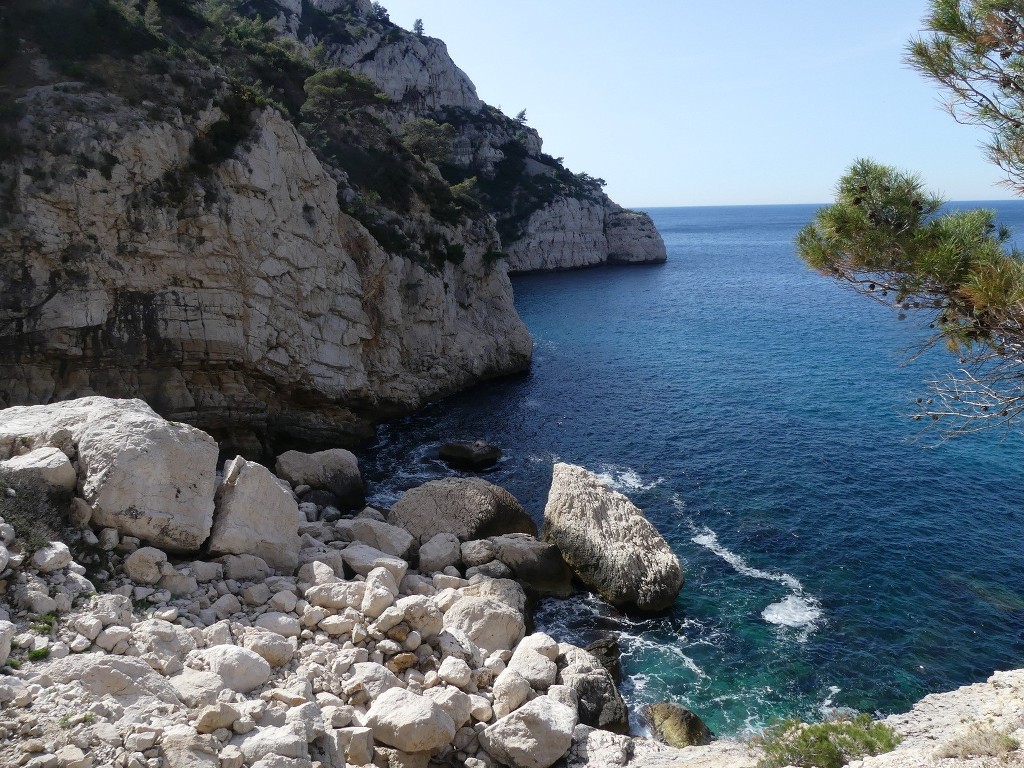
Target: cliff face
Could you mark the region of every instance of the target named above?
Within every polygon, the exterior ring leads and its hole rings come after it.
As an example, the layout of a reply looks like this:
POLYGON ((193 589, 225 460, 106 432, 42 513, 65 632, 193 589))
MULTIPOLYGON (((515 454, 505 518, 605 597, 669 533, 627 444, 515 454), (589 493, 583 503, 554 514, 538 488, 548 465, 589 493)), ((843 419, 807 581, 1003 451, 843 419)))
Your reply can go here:
MULTIPOLYGON (((608 198, 588 175, 569 172, 559 160, 543 153, 541 136, 521 120, 511 119, 480 101, 472 81, 453 63, 442 40, 413 34, 377 18, 359 2, 348 6, 344 24, 313 26, 310 7, 281 10, 276 24, 308 47, 323 45, 331 62, 369 77, 390 99, 386 117, 398 132, 409 120, 427 118, 456 128, 452 156, 441 170, 452 183, 476 177, 485 207, 495 216, 511 271, 558 270, 609 263, 658 263, 666 260, 664 244, 647 214, 623 209, 608 198)), ((346 11, 338 0, 324 0, 317 10, 346 11)))
POLYGON ((472 82, 453 64, 442 41, 401 30, 365 0, 159 0, 142 7, 113 0, 15 0, 0 12, 0 405, 35 404, 90 394, 143 398, 164 415, 201 426, 227 445, 253 454, 301 443, 330 442, 367 435, 373 421, 404 413, 480 380, 527 368, 532 342, 514 307, 508 269, 558 269, 613 260, 656 260, 665 256, 648 218, 613 205, 591 178, 544 154, 538 132, 480 102, 472 82), (408 140, 407 129, 414 121, 444 139, 430 151, 408 140))
POLYGON ((508 268, 516 272, 564 270, 606 263, 657 263, 666 261, 665 245, 649 217, 642 213, 625 210, 606 200, 593 200, 568 197, 560 198, 531 214, 525 224, 523 236, 508 246, 508 268))
POLYGON ((340 432, 362 437, 373 419, 406 411, 486 377, 526 368, 532 343, 515 310, 505 268, 484 256, 495 240, 487 226, 470 224, 448 233, 466 247, 461 264, 445 262, 440 269, 385 251, 361 224, 339 210, 336 185, 292 125, 273 109, 259 112, 243 145, 204 179, 188 181, 175 177, 189 167, 196 138, 223 117, 217 108, 157 121, 115 97, 72 86, 41 86, 27 94, 21 128, 24 148, 7 225, 0 230, 2 298, 0 302, 0 394, 3 404, 38 403, 95 393, 141 396, 167 416, 199 425, 254 453, 259 439, 273 442, 337 440, 340 432), (92 169, 66 162, 68 158, 97 158, 92 169))

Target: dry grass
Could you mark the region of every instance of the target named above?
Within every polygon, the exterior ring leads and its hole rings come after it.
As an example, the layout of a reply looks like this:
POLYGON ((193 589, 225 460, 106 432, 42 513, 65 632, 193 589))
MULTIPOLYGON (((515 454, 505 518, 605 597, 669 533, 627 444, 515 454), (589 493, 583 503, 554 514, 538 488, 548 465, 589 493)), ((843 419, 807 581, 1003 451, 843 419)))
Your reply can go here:
POLYGON ((1021 744, 1005 731, 997 729, 989 723, 979 723, 973 723, 970 729, 940 746, 937 751, 938 756, 946 758, 995 757, 1003 757, 1019 748, 1021 744))

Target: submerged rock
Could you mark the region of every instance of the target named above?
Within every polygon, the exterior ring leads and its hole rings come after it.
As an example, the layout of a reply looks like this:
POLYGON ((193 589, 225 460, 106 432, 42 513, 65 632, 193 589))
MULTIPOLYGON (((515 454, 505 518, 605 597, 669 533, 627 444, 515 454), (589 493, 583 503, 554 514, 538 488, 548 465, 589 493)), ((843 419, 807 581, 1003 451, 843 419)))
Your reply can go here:
POLYGON ((639 509, 627 497, 603 484, 594 474, 581 467, 563 463, 555 463, 552 483, 544 513, 542 538, 555 544, 582 581, 616 607, 655 611, 669 608, 676 599, 684 579, 680 562, 665 540, 639 509))
POLYGON ((453 468, 475 471, 485 469, 496 464, 502 455, 502 450, 483 441, 478 440, 471 443, 464 442, 443 443, 439 448, 439 457, 453 468))

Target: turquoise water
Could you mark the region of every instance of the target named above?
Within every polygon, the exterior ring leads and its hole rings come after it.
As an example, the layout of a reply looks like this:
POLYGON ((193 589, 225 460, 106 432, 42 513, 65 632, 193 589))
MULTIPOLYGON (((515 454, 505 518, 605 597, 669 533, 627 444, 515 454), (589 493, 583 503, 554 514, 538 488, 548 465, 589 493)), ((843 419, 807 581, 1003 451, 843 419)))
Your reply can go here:
MULTIPOLYGON (((908 320, 811 272, 794 256, 793 235, 814 213, 814 206, 651 209, 669 250, 668 264, 514 278, 517 306, 535 339, 534 366, 525 376, 485 385, 384 428, 363 461, 378 504, 390 504, 404 488, 450 473, 434 457, 439 441, 483 438, 504 448, 506 456, 488 479, 508 487, 540 521, 555 459, 578 463, 600 473, 642 507, 682 559, 688 580, 673 611, 654 620, 622 616, 588 595, 542 604, 537 624, 560 638, 583 642, 599 631, 618 632, 624 653, 625 693, 635 712, 645 702, 672 699, 698 712, 718 734, 738 734, 783 715, 820 716, 823 706, 882 713, 905 710, 922 695, 983 679, 995 669, 1024 666, 1024 523, 1021 502, 1022 434, 988 433, 944 442, 912 420, 913 400, 956 362, 940 348, 902 365, 926 332, 908 320)), ((995 203, 1001 221, 1024 232, 1024 203, 995 203)))

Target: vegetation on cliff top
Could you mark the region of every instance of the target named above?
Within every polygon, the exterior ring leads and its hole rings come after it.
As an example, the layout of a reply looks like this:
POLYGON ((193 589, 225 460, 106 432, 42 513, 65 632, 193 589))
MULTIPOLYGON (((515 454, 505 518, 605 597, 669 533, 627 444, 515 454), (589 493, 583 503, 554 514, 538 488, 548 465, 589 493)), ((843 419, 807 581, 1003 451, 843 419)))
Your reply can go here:
POLYGON ((785 766, 797 766, 801 768, 840 768, 853 760, 892 751, 900 743, 900 737, 888 726, 883 723, 872 721, 869 715, 861 714, 853 718, 842 717, 824 722, 809 724, 796 719, 789 719, 767 730, 757 741, 764 751, 764 758, 758 762, 759 768, 781 768, 785 766))
POLYGON ((339 204, 367 227, 383 247, 434 268, 452 259, 454 245, 441 230, 493 214, 505 243, 519 237, 528 216, 560 195, 590 198, 601 196, 599 180, 569 172, 557 159, 528 152, 524 115, 514 120, 487 106, 479 114, 456 110, 425 114, 410 121, 369 78, 332 64, 327 46, 347 46, 376 34, 382 44, 423 35, 398 28, 379 4, 364 18, 348 3, 329 13, 303 2, 299 28, 291 35, 281 33, 277 22, 281 8, 265 0, 15 0, 0 10, 0 94, 0 162, 16 157, 21 149, 16 125, 22 116, 17 101, 30 87, 48 82, 36 62, 42 57, 61 79, 79 80, 88 88, 119 95, 131 105, 146 104, 155 120, 174 111, 195 115, 211 103, 219 105, 226 116, 195 142, 192 166, 169 177, 156 193, 170 205, 182 202, 197 183, 211 201, 217 194, 205 177, 249 137, 253 109, 273 107, 295 123, 339 184, 339 204), (452 148, 459 128, 468 127, 514 137, 500 146, 505 158, 492 167, 455 163, 452 148), (409 227, 410 218, 418 218, 419 226, 409 227))

